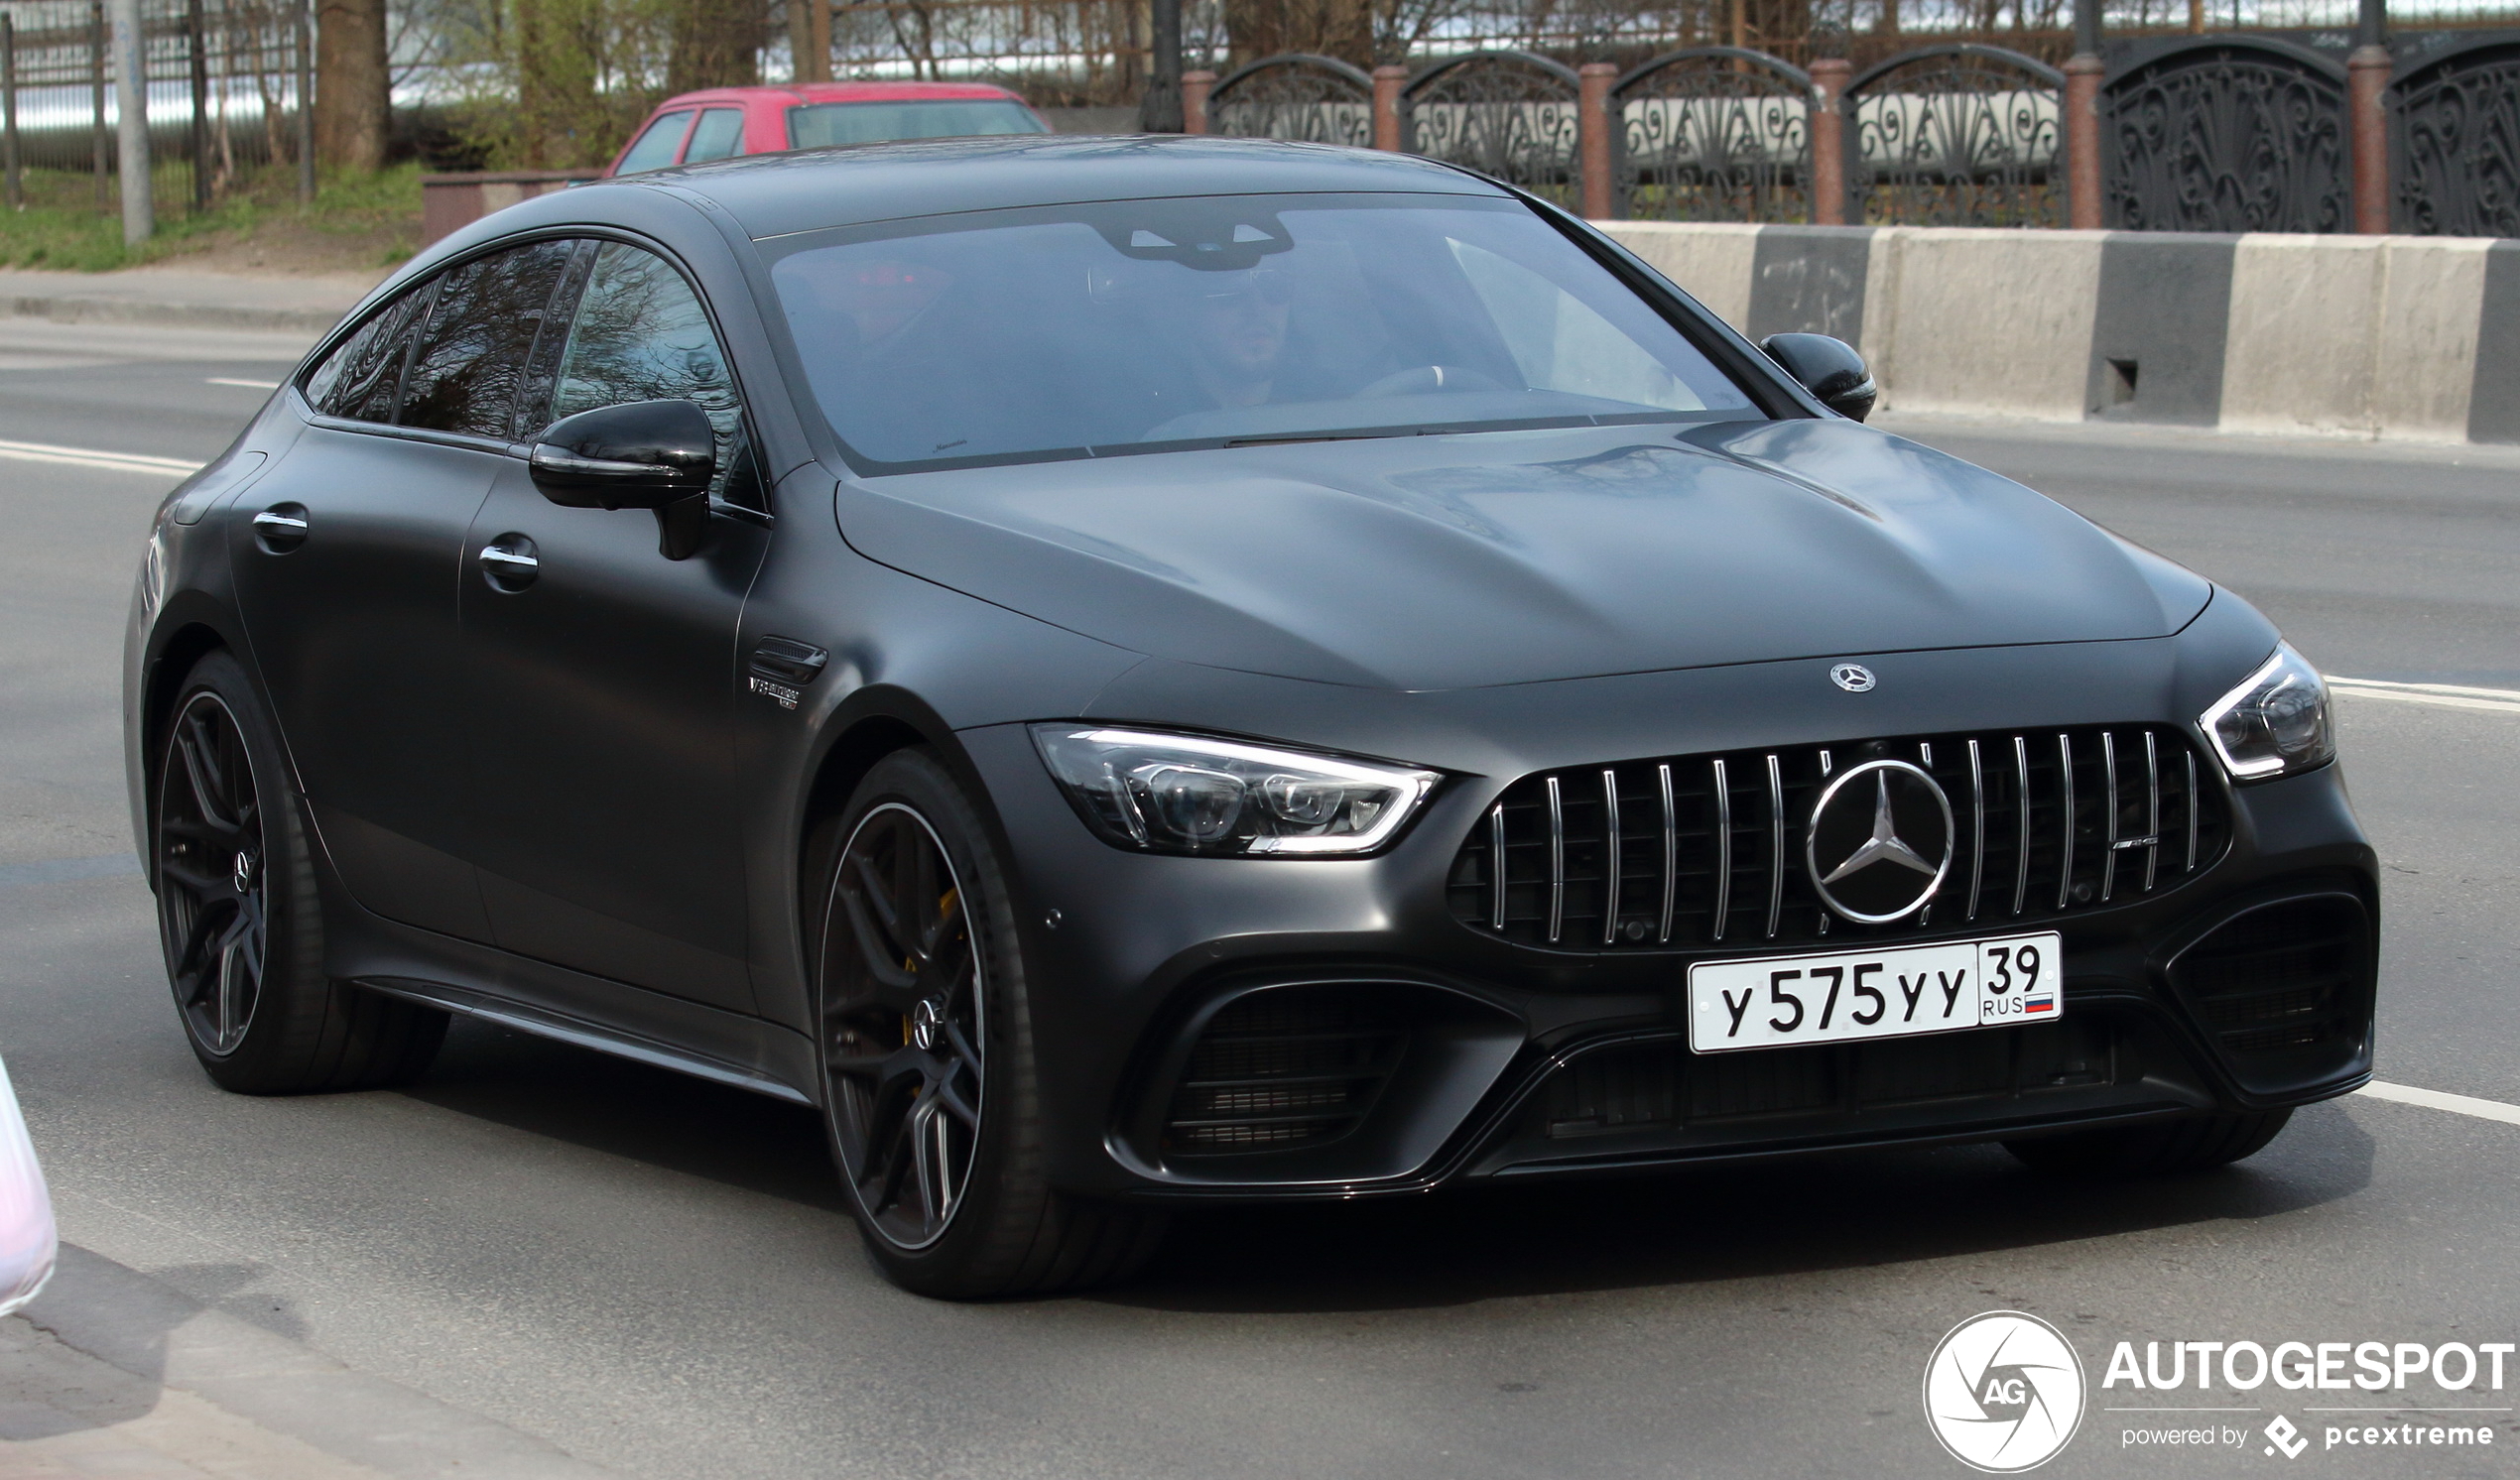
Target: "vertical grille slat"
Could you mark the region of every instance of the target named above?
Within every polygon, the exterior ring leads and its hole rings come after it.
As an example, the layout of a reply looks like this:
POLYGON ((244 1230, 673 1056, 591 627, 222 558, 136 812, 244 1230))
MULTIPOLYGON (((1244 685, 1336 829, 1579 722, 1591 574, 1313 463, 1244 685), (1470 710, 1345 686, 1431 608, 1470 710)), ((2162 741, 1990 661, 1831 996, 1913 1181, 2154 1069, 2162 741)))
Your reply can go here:
POLYGON ((1447 877, 1450 913, 1473 930, 1523 944, 1578 951, 1683 949, 1740 942, 1855 941, 1916 936, 1968 920, 2038 920, 2139 899, 2132 848, 2144 847, 2143 894, 2170 887, 2212 866, 2230 841, 2227 808, 2186 731, 2167 724, 1887 738, 1726 753, 1622 760, 1532 774, 1506 787, 1477 813, 1447 877), (1911 758, 1941 785, 1953 810, 1953 856, 1943 893, 1917 914, 1881 925, 1854 925, 1826 908, 1808 875, 1806 829, 1812 804, 1830 779, 1861 763, 1911 758))
POLYGON ((1616 942, 1620 915, 1623 863, 1620 830, 1620 816, 1615 768, 1601 771, 1601 784, 1603 789, 1605 857, 1602 942, 1605 946, 1616 942))
POLYGON ((1506 816, 1504 804, 1500 802, 1491 807, 1488 820, 1489 839, 1488 874, 1490 897, 1490 927, 1500 933, 1505 929, 1508 916, 1508 861, 1506 816))
POLYGON ((2186 757, 2186 789, 2184 804, 2187 824, 2187 843, 2185 872, 2193 873, 2199 865, 2200 821, 2200 801, 2197 758, 2192 750, 2186 757))
POLYGON ((1972 921, 1976 918, 1982 887, 1986 848, 1985 821, 1985 799, 1980 742, 1973 736, 1968 743, 1972 845, 1970 887, 1965 919, 1972 921))
POLYGON ((1711 911, 1712 919, 1711 940, 1719 942, 1723 937, 1729 913, 1733 862, 1731 806, 1725 762, 1719 758, 1712 762, 1713 797, 1715 805, 1715 858, 1713 871, 1715 895, 1711 911))
POLYGON ((2146 835, 2148 839, 2143 889, 2148 894, 2154 889, 2160 851, 2161 811, 2160 769, 2156 736, 2149 731, 2144 735, 2147 779, 2147 812, 2146 835))
POLYGON ((2015 808, 2018 815, 2017 871, 2011 913, 2016 918, 2024 912, 2030 874, 2033 824, 2031 807, 2030 773, 2026 736, 2013 736, 2017 783, 2015 797, 2015 808))
POLYGON ((1553 775, 1546 779, 1549 860, 1549 895, 1548 939, 1553 945, 1561 938, 1564 916, 1566 875, 1564 808, 1560 779, 1553 775))
POLYGON ((1786 869, 1786 821, 1780 756, 1770 752, 1766 757, 1771 826, 1771 841, 1769 863, 1769 897, 1765 934, 1772 939, 1779 933, 1786 869))
POLYGON ((2106 808, 2103 869, 2100 898, 2104 904, 2111 899, 2116 868, 2119 837, 2119 793, 2116 752, 2114 735, 2104 731, 2101 736, 2105 782, 2105 801, 2106 808))
POLYGON ((1661 809, 1662 866, 1661 871, 1662 890, 1659 917, 1658 942, 1669 942, 1672 932, 1678 881, 1678 824, 1671 765, 1665 763, 1657 767, 1661 809))
POLYGON ((2056 910, 2062 913, 2071 902, 2077 817, 2077 802, 2074 781, 2074 755, 2071 734, 2060 733, 2058 737, 2062 793, 2061 838, 2062 858, 2058 872, 2059 880, 2056 910))

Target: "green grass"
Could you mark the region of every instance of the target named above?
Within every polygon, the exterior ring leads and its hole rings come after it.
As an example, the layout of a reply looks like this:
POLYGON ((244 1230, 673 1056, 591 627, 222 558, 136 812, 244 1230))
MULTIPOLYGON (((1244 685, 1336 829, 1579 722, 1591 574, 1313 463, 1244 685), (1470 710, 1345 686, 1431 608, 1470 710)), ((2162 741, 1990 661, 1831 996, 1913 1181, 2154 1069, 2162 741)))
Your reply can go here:
POLYGON ((107 208, 97 210, 93 176, 87 172, 30 169, 24 173, 23 204, 15 210, 0 208, 0 267, 98 272, 143 265, 233 242, 296 237, 299 251, 342 259, 341 266, 385 267, 400 261, 416 248, 420 209, 419 166, 401 165, 375 175, 329 175, 319 183, 315 201, 303 207, 295 198, 295 172, 283 166, 241 180, 205 212, 192 209, 190 170, 181 163, 154 170, 157 234, 136 247, 126 248, 122 239, 118 180, 107 179, 107 208))

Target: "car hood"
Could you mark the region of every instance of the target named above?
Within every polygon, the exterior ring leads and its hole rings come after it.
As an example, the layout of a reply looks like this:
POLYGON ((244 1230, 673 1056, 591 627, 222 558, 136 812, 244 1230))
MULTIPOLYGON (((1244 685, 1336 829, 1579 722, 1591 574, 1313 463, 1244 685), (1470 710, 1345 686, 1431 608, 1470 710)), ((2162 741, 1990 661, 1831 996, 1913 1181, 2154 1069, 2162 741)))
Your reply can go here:
POLYGON ((1805 421, 1471 433, 1147 454, 923 473, 841 483, 836 510, 844 537, 867 557, 1054 624, 1152 656, 1288 678, 1405 689, 1447 689, 1803 657, 2157 637, 2178 631, 2206 603, 2208 583, 2011 481, 1922 445, 1847 421, 1805 421))

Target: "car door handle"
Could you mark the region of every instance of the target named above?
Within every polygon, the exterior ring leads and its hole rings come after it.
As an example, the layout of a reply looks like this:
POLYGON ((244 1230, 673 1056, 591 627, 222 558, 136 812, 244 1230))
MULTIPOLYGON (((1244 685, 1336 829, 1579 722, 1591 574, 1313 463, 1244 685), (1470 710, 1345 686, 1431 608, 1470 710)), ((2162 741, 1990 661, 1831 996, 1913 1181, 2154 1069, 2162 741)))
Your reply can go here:
POLYGON ((284 554, 304 544, 310 535, 310 524, 305 506, 284 502, 253 515, 251 526, 259 544, 270 554, 284 554))
POLYGON ((478 554, 477 559, 491 585, 501 590, 514 591, 532 583, 539 576, 539 561, 534 541, 517 533, 500 537, 484 547, 478 554))

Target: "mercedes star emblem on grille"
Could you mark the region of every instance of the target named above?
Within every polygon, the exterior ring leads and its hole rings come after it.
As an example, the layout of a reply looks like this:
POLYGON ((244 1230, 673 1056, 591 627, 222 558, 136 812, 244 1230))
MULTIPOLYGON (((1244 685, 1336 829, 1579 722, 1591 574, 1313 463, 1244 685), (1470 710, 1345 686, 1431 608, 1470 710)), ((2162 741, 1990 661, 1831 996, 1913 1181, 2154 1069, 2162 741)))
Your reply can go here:
POLYGON ((1830 678, 1840 688, 1849 692, 1867 692, 1876 685, 1875 676, 1864 666, 1853 664, 1839 664, 1830 669, 1830 678))
POLYGON ((1850 922, 1882 925, 1910 915, 1930 902, 1950 870, 1956 836, 1953 810, 1941 786, 1924 770, 1910 762, 1883 759, 1852 767, 1828 784, 1816 801, 1806 832, 1805 861, 1817 893, 1831 910, 1850 922))

